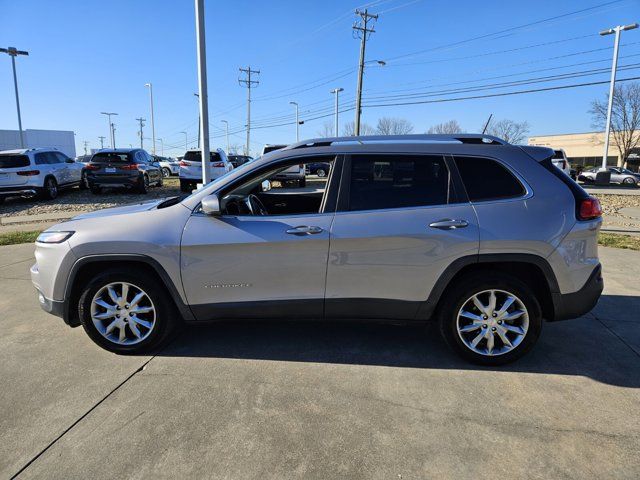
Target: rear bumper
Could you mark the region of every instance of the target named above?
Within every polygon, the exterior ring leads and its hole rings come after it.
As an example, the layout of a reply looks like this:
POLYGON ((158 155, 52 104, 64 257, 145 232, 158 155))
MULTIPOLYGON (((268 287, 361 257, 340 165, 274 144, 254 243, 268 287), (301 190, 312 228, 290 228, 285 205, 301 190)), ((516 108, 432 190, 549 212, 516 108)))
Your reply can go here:
POLYGON ((598 264, 583 287, 576 292, 568 294, 553 293, 552 297, 554 309, 554 318, 548 319, 553 321, 570 319, 579 317, 587 313, 593 309, 601 295, 604 285, 602 274, 601 265, 598 264))
POLYGON ((15 187, 0 187, 0 196, 6 197, 11 196, 15 196, 28 197, 35 196, 37 192, 34 187, 28 186, 17 186, 15 187))
POLYGON ((140 175, 136 174, 135 176, 111 176, 87 175, 87 180, 90 186, 96 185, 97 186, 120 187, 135 187, 139 185, 140 181, 140 175))

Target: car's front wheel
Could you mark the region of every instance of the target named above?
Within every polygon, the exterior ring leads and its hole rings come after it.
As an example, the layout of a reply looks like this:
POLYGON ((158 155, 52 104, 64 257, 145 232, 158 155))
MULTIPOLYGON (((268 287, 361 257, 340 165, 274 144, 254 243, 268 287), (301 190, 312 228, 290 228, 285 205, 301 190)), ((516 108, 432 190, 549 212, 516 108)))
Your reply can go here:
POLYGON ((636 180, 632 179, 634 178, 626 177, 628 178, 624 178, 623 183, 628 186, 634 185, 636 184, 636 180))
POLYGON ((97 344, 107 350, 118 353, 144 353, 160 346, 168 340, 179 323, 176 310, 169 299, 163 286, 152 277, 131 273, 127 271, 114 269, 99 275, 89 282, 82 292, 78 305, 80 321, 89 337, 97 344))
POLYGON ((149 179, 148 177, 145 173, 139 180, 138 188, 138 192, 144 194, 148 193, 149 185, 149 179))
POLYGON ((171 170, 169 168, 165 167, 163 167, 162 170, 162 175, 164 178, 168 178, 171 174, 171 170))
POLYGON ((464 358, 474 363, 485 365, 500 365, 514 361, 528 352, 536 342, 540 334, 542 326, 542 315, 540 305, 533 292, 527 285, 516 278, 505 274, 482 273, 470 275, 453 285, 441 302, 440 323, 442 335, 451 348, 464 358))

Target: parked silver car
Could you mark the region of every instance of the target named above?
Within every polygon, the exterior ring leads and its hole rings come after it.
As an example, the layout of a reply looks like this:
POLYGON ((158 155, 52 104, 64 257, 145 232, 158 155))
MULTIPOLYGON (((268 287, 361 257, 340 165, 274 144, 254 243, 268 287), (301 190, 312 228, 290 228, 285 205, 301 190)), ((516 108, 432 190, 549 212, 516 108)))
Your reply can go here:
POLYGON ((162 344, 181 320, 194 323, 236 318, 373 319, 414 322, 437 320, 448 344, 467 360, 483 364, 502 364, 516 359, 531 349, 540 334, 543 322, 578 317, 592 309, 604 288, 597 252, 597 237, 601 222, 600 204, 552 164, 553 150, 541 147, 512 146, 494 137, 473 135, 411 135, 407 136, 326 138, 294 144, 236 168, 184 199, 174 198, 87 213, 44 231, 38 239, 31 275, 42 307, 72 326, 82 325, 92 340, 106 349, 120 353, 148 351, 162 344), (329 175, 306 189, 272 188, 268 179, 296 164, 328 163, 329 175))
MULTIPOLYGON (((608 167, 608 169, 611 173, 610 183, 620 184, 628 186, 638 186, 640 182, 640 174, 634 173, 627 169, 619 167, 608 167)), ((595 183, 597 173, 600 169, 600 166, 592 169, 584 171, 578 176, 578 180, 588 183, 595 183)))

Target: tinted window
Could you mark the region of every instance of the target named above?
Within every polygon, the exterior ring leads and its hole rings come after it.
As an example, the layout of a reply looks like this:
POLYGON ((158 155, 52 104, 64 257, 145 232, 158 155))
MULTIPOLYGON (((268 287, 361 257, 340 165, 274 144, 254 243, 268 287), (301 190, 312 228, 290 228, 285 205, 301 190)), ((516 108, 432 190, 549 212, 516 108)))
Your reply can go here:
POLYGON ((34 156, 36 166, 37 165, 46 165, 49 163, 47 153, 36 153, 34 156))
POLYGON ((556 150, 555 149, 553 158, 556 159, 564 159, 564 153, 560 150, 556 150))
POLYGON ((0 168, 17 168, 26 167, 30 165, 29 157, 25 155, 12 155, 0 155, 0 168))
POLYGON ((130 154, 122 152, 98 152, 92 157, 92 162, 103 163, 128 163, 131 159, 130 154))
POLYGON ((53 154, 57 157, 59 163, 63 163, 66 162, 69 157, 68 157, 62 153, 58 152, 53 154))
POLYGON ((455 157, 455 161, 467 191, 470 201, 478 201, 509 198, 516 197, 524 195, 525 191, 524 187, 513 174, 498 162, 487 158, 465 157, 455 157))
POLYGON ((442 157, 436 156, 380 156, 352 156, 351 179, 349 198, 349 210, 361 210, 395 208, 448 204, 449 195, 449 173, 442 157))
POLYGON ((56 152, 49 152, 45 155, 47 155, 47 159, 49 164, 58 164, 63 163, 64 160, 63 160, 58 156, 56 152))
MULTIPOLYGON (((201 162, 202 157, 200 151, 187 151, 184 157, 184 160, 189 161, 197 162, 201 162)), ((220 154, 217 152, 210 152, 210 161, 215 162, 220 162, 221 160, 220 154)))

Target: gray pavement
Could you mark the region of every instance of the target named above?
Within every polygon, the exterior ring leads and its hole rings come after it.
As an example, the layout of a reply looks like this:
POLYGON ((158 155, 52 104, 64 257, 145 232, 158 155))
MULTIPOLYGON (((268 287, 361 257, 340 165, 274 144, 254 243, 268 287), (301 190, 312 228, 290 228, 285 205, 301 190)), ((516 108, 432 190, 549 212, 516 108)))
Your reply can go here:
POLYGON ((634 286, 640 276, 640 252, 601 248, 607 291, 592 315, 575 320, 546 325, 536 349, 519 363, 501 368, 476 368, 459 360, 444 347, 436 330, 365 324, 228 323, 189 329, 155 357, 127 357, 108 354, 92 344, 80 329, 69 329, 59 320, 40 311, 28 278, 32 246, 0 247, 0 318, 4 326, 0 342, 0 478, 8 478, 20 471, 19 478, 227 478, 231 479, 270 478, 403 478, 640 478, 640 299, 634 286))

